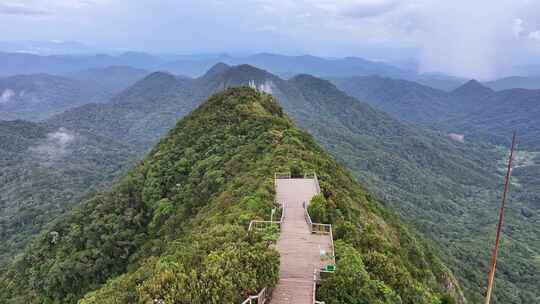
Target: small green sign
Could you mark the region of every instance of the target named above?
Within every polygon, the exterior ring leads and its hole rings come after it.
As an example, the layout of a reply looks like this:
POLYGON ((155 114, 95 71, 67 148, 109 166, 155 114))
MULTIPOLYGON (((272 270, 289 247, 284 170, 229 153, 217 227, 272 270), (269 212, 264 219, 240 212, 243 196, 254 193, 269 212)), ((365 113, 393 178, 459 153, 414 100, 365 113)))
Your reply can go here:
POLYGON ((329 264, 325 266, 325 270, 329 272, 334 272, 336 270, 336 266, 331 264, 329 264))

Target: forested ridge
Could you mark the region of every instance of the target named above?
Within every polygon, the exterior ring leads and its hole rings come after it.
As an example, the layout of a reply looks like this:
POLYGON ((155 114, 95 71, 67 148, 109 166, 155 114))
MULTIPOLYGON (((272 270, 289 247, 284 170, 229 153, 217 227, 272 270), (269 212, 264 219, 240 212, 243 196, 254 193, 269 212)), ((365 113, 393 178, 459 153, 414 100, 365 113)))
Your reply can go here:
POLYGON ((147 303, 155 300, 167 303, 236 303, 265 286, 274 286, 278 276, 279 254, 271 247, 266 234, 249 234, 246 229, 251 219, 268 217, 274 204, 273 172, 290 170, 295 175, 305 171, 319 172, 323 194, 318 201, 321 219, 335 224, 338 243, 338 264, 343 270, 336 273, 330 289, 322 289, 337 294, 343 303, 356 303, 351 296, 360 294, 372 303, 451 303, 461 300, 460 289, 452 275, 427 245, 403 226, 396 217, 357 185, 353 177, 324 152, 307 133, 296 128, 271 96, 248 88, 235 88, 215 95, 176 125, 143 160, 109 191, 95 196, 49 226, 0 278, 0 295, 5 303, 74 303, 82 298, 81 303, 147 303), (343 280, 352 271, 358 281, 343 280), (356 266, 349 269, 348 262, 356 266))
MULTIPOLYGON (((114 141, 127 142, 126 147, 141 156, 184 115, 193 109, 207 96, 231 86, 246 85, 250 82, 276 96, 284 110, 298 126, 309 132, 317 141, 341 163, 377 198, 382 198, 383 204, 400 215, 402 221, 406 222, 424 235, 459 279, 469 301, 475 303, 481 301, 499 202, 506 148, 493 146, 480 140, 460 142, 449 138, 446 132, 429 130, 398 120, 391 116, 343 93, 327 81, 308 75, 300 75, 285 81, 267 72, 247 65, 232 67, 219 63, 201 78, 189 79, 164 73, 154 73, 115 97, 107 104, 96 104, 75 108, 48 120, 53 131, 63 128, 76 133, 95 133, 114 141)), ((539 202, 538 153, 523 151, 519 155, 518 167, 515 171, 504 233, 509 237, 503 242, 500 259, 494 303, 535 303, 539 296, 535 283, 540 277, 538 231, 539 202)), ((413 105, 441 92, 433 89, 417 92, 419 85, 401 81, 394 82, 386 79, 396 90, 384 90, 384 86, 374 91, 383 90, 390 101, 403 93, 413 105)), ((452 94, 466 96, 477 91, 490 95, 490 90, 481 87, 479 83, 472 82, 452 94)), ((46 200, 62 207, 61 213, 80 203, 80 199, 67 200, 59 199, 46 200)), ((23 236, 12 226, 7 235, 14 239, 26 241, 38 228, 23 236)), ((26 213, 25 219, 31 219, 38 213, 45 224, 56 214, 33 212, 26 213)), ((8 243, 7 256, 12 255, 23 246, 21 242, 15 247, 8 243)), ((7 187, 14 190, 25 183, 20 183, 7 187)), ((100 181, 93 178, 89 184, 100 181)))

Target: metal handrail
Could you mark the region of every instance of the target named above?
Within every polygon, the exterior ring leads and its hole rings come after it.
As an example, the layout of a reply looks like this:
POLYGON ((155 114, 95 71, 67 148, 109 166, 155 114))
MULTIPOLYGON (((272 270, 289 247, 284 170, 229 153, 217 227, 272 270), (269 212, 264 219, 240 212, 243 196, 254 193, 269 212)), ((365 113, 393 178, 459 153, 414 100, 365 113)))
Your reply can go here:
POLYGON ((311 227, 311 232, 317 234, 330 234, 331 232, 331 224, 312 223, 311 222, 312 229, 311 227))
POLYGON ((320 301, 316 300, 316 296, 317 282, 319 281, 318 277, 318 273, 317 269, 314 270, 313 281, 313 286, 312 293, 313 291, 312 298, 312 303, 315 304, 325 304, 325 302, 324 301, 320 301))
POLYGON ((317 192, 318 195, 319 193, 320 195, 321 191, 317 175, 314 171, 313 175, 314 173, 314 182, 316 186, 317 192))
POLYGON ((274 176, 274 179, 290 179, 292 174, 290 173, 292 172, 276 172, 274 176))
POLYGON ((281 208, 282 212, 280 220, 281 224, 283 224, 285 217, 286 208, 285 207, 285 203, 281 203, 281 208))
MULTIPOLYGON (((265 304, 270 297, 271 293, 271 290, 266 287, 264 287, 258 294, 254 296, 250 296, 243 302, 240 304, 254 304, 254 300, 256 300, 255 304, 265 304)), ((282 214, 280 220, 281 221, 270 221, 252 220, 250 223, 248 230, 251 231, 255 226, 258 222, 259 223, 278 224, 281 230, 281 226, 285 217, 285 206, 283 203, 282 210, 282 214)))
POLYGON ((249 225, 248 231, 251 231, 252 229, 256 229, 258 225, 256 224, 266 224, 272 226, 270 225, 275 224, 279 226, 280 226, 281 222, 277 221, 272 221, 256 220, 252 220, 249 225))
POLYGON ((334 265, 336 265, 335 256, 335 251, 333 239, 332 226, 331 224, 313 223, 308 211, 306 202, 303 202, 304 211, 306 220, 308 224, 310 231, 310 233, 316 233, 329 234, 330 240, 331 240, 332 260, 334 265), (314 229, 314 227, 324 227, 325 229, 323 230, 314 229), (328 228, 328 231, 325 230, 328 228))
POLYGON ((330 236, 332 252, 332 258, 334 266, 336 265, 335 252, 333 237, 333 231, 331 225, 330 226, 330 236))
POLYGON ((318 194, 322 193, 321 192, 320 186, 319 184, 318 177, 316 173, 317 172, 311 172, 307 173, 304 173, 304 178, 309 178, 314 179, 314 183, 316 187, 317 193, 318 194))
POLYGON ((262 223, 271 225, 273 224, 277 224, 281 230, 281 227, 284 221, 285 217, 285 206, 284 202, 281 206, 282 213, 279 221, 275 221, 259 220, 252 220, 249 225, 248 230, 249 231, 250 231, 254 228, 256 228, 257 224, 261 224, 262 223))
POLYGON ((271 293, 269 289, 265 287, 256 295, 254 296, 250 296, 243 302, 240 304, 253 304, 253 301, 256 300, 256 303, 259 304, 265 304, 266 302, 270 297, 271 293))
MULTIPOLYGON (((332 230, 332 226, 328 224, 313 223, 307 209, 306 201, 303 204, 306 220, 309 225, 310 233, 320 233, 321 231, 317 229, 314 231, 313 227, 324 227, 321 233, 328 234, 331 240, 332 258, 334 266, 335 264, 335 254, 332 230), (325 231, 327 227, 329 231, 325 231)), ((258 304, 265 304, 270 297, 272 291, 265 287, 255 296, 250 296, 243 302, 240 304, 252 304, 256 300, 258 304)), ((248 230, 252 230, 256 225, 257 223, 278 224, 280 228, 284 222, 286 206, 284 202, 281 205, 282 212, 280 221, 273 221, 251 220, 248 230)), ((276 172, 274 175, 274 187, 276 187, 276 179, 289 179, 292 177, 291 172, 276 172)), ((325 304, 325 302, 316 300, 317 269, 314 271, 313 292, 313 304, 325 304)), ((317 194, 321 193, 320 185, 319 184, 317 174, 313 171, 311 179, 314 179, 317 194)), ((305 173, 303 178, 308 178, 309 173, 305 173)))
MULTIPOLYGON (((306 220, 309 226, 310 233, 317 233, 328 234, 331 240, 332 260, 334 267, 336 264, 335 255, 335 251, 333 237, 333 230, 331 224, 313 223, 310 215, 309 214, 306 202, 303 202, 304 211, 306 220)), ((313 287, 312 304, 325 304, 325 301, 318 301, 316 298, 316 291, 318 279, 322 271, 315 269, 313 279, 313 287)), ((317 174, 313 171, 313 176, 314 182, 316 186, 317 194, 321 194, 320 186, 318 181, 317 174)), ((308 177, 306 173, 305 178, 308 177)))
POLYGON ((311 233, 312 233, 312 229, 313 223, 310 216, 308 211, 307 208, 306 202, 303 202, 304 214, 305 218, 309 228, 310 232, 311 233))

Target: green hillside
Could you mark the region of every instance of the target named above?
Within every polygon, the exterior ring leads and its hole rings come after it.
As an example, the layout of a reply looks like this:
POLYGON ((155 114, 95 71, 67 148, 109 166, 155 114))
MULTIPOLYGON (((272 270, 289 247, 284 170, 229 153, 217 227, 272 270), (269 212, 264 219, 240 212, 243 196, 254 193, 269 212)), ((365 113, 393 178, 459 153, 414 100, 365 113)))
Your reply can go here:
MULTIPOLYGON (((480 141, 473 141, 466 137, 464 142, 450 139, 446 132, 430 131, 396 119, 389 115, 343 93, 330 83, 308 75, 302 75, 285 80, 262 70, 246 65, 231 67, 220 63, 203 76, 196 79, 179 78, 165 73, 154 73, 118 95, 106 104, 87 105, 70 110, 49 120, 51 125, 81 133, 94 133, 127 144, 124 148, 134 151, 140 158, 181 118, 213 93, 228 87, 246 85, 251 82, 276 96, 284 110, 299 127, 307 131, 330 153, 341 163, 346 166, 373 195, 380 198, 406 222, 422 233, 440 251, 444 261, 460 280, 469 300, 476 303, 482 296, 499 201, 502 163, 506 150, 480 141)), ((539 159, 537 153, 523 152, 524 163, 515 170, 515 185, 512 192, 505 233, 508 237, 504 244, 499 265, 495 302, 518 304, 536 302, 540 296, 535 283, 540 277, 538 226, 540 184, 537 177, 539 159)), ((367 92, 376 96, 381 92, 387 94, 384 100, 399 103, 399 95, 408 100, 401 109, 440 92, 408 82, 368 77, 364 81, 367 92), (372 91, 368 90, 372 83, 381 85, 372 91), (390 85, 393 90, 384 89, 390 85)), ((25 241, 40 230, 19 230, 11 228, 7 234, 10 238, 25 241)), ((451 94, 466 96, 477 91, 487 91, 473 81, 451 94)), ((57 213, 29 212, 24 221, 30 223, 38 214, 41 222, 48 223, 57 213)), ((30 183, 9 183, 3 193, 15 193, 30 183)), ((79 201, 53 200, 58 206, 62 206, 61 214, 79 201)), ((13 256, 12 245, 8 243, 6 256, 13 256)), ((62 183, 62 191, 71 191, 68 183, 62 183)), ((94 171, 80 171, 81 179, 94 171)), ((415 115, 432 116, 428 110, 424 115, 420 109, 415 115)), ((86 185, 94 185, 100 179, 91 179, 86 185)), ((522 144, 529 142, 530 137, 522 137, 522 144)), ((38 200, 36 206, 50 200, 38 200)), ((434 109, 441 104, 433 103, 434 109)))
MULTIPOLYGON (((145 151, 174 125, 175 121, 199 104, 205 97, 228 87, 246 85, 251 82, 275 95, 285 111, 298 126, 312 134, 317 141, 341 163, 345 165, 372 194, 381 199, 405 221, 433 242, 461 282, 469 299, 474 302, 481 299, 488 269, 489 249, 492 243, 502 179, 500 162, 505 156, 505 151, 483 142, 460 142, 449 138, 446 132, 430 131, 399 120, 344 93, 327 81, 308 75, 302 75, 285 80, 262 70, 246 65, 232 67, 219 63, 201 78, 190 80, 182 79, 163 73, 154 73, 121 94, 105 106, 85 106, 69 111, 50 120, 55 125, 92 132, 133 143, 137 151, 145 151)), ((515 171, 521 185, 512 189, 512 208, 507 217, 509 239, 501 257, 500 270, 497 277, 496 302, 517 304, 534 302, 540 296, 534 282, 540 278, 540 265, 535 257, 540 250, 540 244, 535 237, 540 231, 538 224, 538 181, 534 179, 538 166, 524 166, 515 171)), ((384 80, 382 84, 391 83, 397 89, 388 91, 388 101, 400 95, 409 96, 411 103, 434 92, 433 88, 418 94, 414 83, 384 80)), ((473 82, 454 93, 465 96, 479 86, 473 82)), ((378 83, 379 78, 367 78, 378 83)))
POLYGON ((0 243, 0 266, 15 256, 30 242, 31 238, 53 219, 71 209, 77 200, 111 183, 120 173, 126 164, 132 162, 135 157, 126 146, 98 136, 83 132, 76 132, 63 128, 54 128, 43 124, 21 121, 0 121, 0 243))
POLYGON ((416 131, 417 144, 412 138, 386 139, 386 144, 368 154, 359 152, 366 148, 352 149, 345 142, 355 140, 351 135, 334 145, 327 145, 327 149, 345 163, 371 191, 388 201, 403 218, 438 244, 446 262, 463 284, 469 300, 476 304, 482 302, 491 247, 493 243, 508 148, 512 130, 518 130, 519 152, 518 164, 514 171, 509 204, 505 219, 503 243, 498 266, 494 303, 509 303, 524 304, 540 302, 540 291, 537 287, 540 276, 540 228, 538 224, 540 217, 540 160, 538 152, 538 91, 518 89, 495 92, 475 81, 470 81, 446 96, 446 106, 441 106, 441 102, 432 95, 433 89, 413 83, 377 77, 357 78, 337 82, 339 86, 351 94, 393 114, 396 118, 424 124, 429 120, 436 121, 444 127, 438 144, 416 131), (464 141, 448 141, 448 132, 464 134, 464 141), (380 161, 364 163, 355 159, 364 159, 367 154, 380 161), (471 112, 463 116, 456 116, 456 110, 471 112), (397 156, 405 156, 398 163, 397 156), (482 176, 472 180, 472 176, 482 176))
POLYGON ((51 117, 47 122, 52 125, 99 134, 131 145, 139 151, 146 151, 160 139, 179 119, 187 114, 203 101, 203 98, 194 98, 192 91, 192 80, 179 78, 166 73, 157 72, 149 75, 115 96, 107 103, 92 103, 70 109, 58 115, 51 117))
POLYGON ((322 297, 334 296, 344 303, 356 303, 352 296, 361 293, 369 303, 452 303, 461 300, 459 287, 451 274, 428 246, 405 228, 394 216, 362 189, 347 172, 322 150, 308 134, 296 128, 271 96, 246 88, 236 88, 215 95, 176 125, 152 150, 147 157, 108 192, 97 195, 51 225, 0 278, 0 298, 9 303, 74 303, 83 297, 82 303, 147 303, 151 302, 178 303, 237 303, 264 286, 273 286, 277 281, 279 258, 265 234, 247 234, 247 225, 252 218, 267 218, 273 205, 274 197, 272 178, 275 171, 289 170, 296 174, 305 171, 315 171, 319 173, 324 197, 320 198, 321 210, 327 220, 335 225, 335 237, 338 241, 338 271, 322 290, 322 297), (358 279, 353 281, 345 279, 351 274, 358 279))

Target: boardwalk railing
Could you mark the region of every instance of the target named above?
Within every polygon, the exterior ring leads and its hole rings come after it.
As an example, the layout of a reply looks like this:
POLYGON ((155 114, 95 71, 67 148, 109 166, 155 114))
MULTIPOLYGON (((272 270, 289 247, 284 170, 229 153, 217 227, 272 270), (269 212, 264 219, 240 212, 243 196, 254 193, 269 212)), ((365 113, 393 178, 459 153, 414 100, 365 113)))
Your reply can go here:
POLYGON ((312 229, 313 223, 310 216, 308 211, 307 208, 306 202, 303 202, 304 214, 306 221, 310 230, 311 233, 312 231, 312 229))
POLYGON ((313 286, 312 303, 315 304, 325 304, 325 302, 324 301, 320 301, 316 300, 316 294, 317 284, 319 281, 318 273, 317 270, 314 270, 313 281, 313 286))
POLYGON ((249 225, 248 231, 255 230, 263 230, 267 228, 272 226, 277 225, 280 230, 281 228, 281 222, 275 221, 270 221, 256 220, 252 220, 249 225))
POLYGON ((332 225, 330 224, 324 224, 316 223, 312 223, 311 226, 311 233, 318 234, 332 234, 332 225))
POLYGON ((258 294, 254 296, 250 296, 243 302, 240 304, 264 304, 268 302, 271 296, 271 292, 272 291, 267 288, 263 288, 258 294))
MULTIPOLYGON (((279 204, 275 200, 276 205, 280 205, 281 215, 280 220, 276 221, 270 220, 271 221, 257 220, 251 220, 248 230, 263 230, 274 225, 278 225, 280 230, 285 218, 286 208, 285 203, 279 204)), ((268 303, 271 297, 271 290, 265 286, 257 295, 250 296, 243 302, 240 304, 264 304, 268 303)), ((279 178, 287 179, 291 178, 290 172, 286 173, 275 173, 274 179, 281 179, 279 178)))
MULTIPOLYGON (((331 242, 331 248, 332 252, 331 257, 334 267, 335 265, 335 254, 332 231, 332 225, 328 224, 313 223, 307 209, 307 205, 305 201, 303 204, 305 217, 311 233, 329 235, 331 242)), ((286 206, 281 204, 282 215, 279 221, 275 221, 251 220, 248 230, 262 230, 270 226, 277 225, 281 231, 282 223, 284 223, 286 206)), ((265 304, 269 302, 272 293, 270 289, 264 288, 256 295, 250 296, 243 302, 240 304, 265 304)), ((325 302, 316 300, 316 293, 317 283, 320 281, 322 273, 329 273, 331 272, 316 269, 314 272, 313 285, 313 289, 312 304, 325 304, 325 302)), ((303 178, 313 179, 316 187, 316 193, 320 195, 321 191, 317 176, 315 172, 305 173, 303 178)), ((276 179, 291 179, 292 177, 291 172, 277 172, 274 176, 274 187, 276 187, 276 179)))
POLYGON ((334 266, 336 264, 335 259, 335 252, 333 238, 332 229, 332 225, 330 224, 313 223, 308 211, 306 202, 303 202, 304 211, 304 215, 305 217, 311 233, 316 234, 328 234, 331 242, 331 249, 332 251, 331 258, 334 266))
POLYGON ((290 179, 291 177, 291 172, 276 172, 274 178, 275 179, 290 179))
POLYGON ((276 225, 277 225, 280 230, 285 218, 285 206, 283 203, 280 208, 281 212, 281 216, 279 221, 275 221, 271 220, 270 221, 260 220, 253 220, 251 221, 248 229, 249 231, 254 230, 263 230, 271 226, 276 225))
MULTIPOLYGON (((330 239, 332 252, 331 256, 332 262, 335 268, 336 263, 335 258, 335 252, 333 239, 332 226, 331 224, 313 223, 308 211, 308 207, 306 202, 303 203, 305 217, 309 227, 311 233, 315 234, 319 234, 328 235, 330 239)), ((319 269, 315 269, 313 277, 312 302, 314 304, 325 304, 325 301, 317 301, 316 296, 317 284, 322 280, 324 276, 332 274, 334 272, 319 269)), ((303 178, 310 178, 314 179, 315 187, 316 185, 317 194, 321 193, 320 185, 319 184, 317 175, 314 171, 313 173, 306 173, 303 178)))
POLYGON ((314 269, 313 282, 313 290, 312 303, 315 304, 325 304, 325 302, 316 300, 316 296, 317 284, 327 276, 331 275, 334 273, 327 271, 314 269))
POLYGON ((315 172, 308 172, 304 174, 304 178, 309 179, 314 179, 315 187, 316 185, 317 194, 320 194, 321 192, 321 191, 317 175, 315 172))

